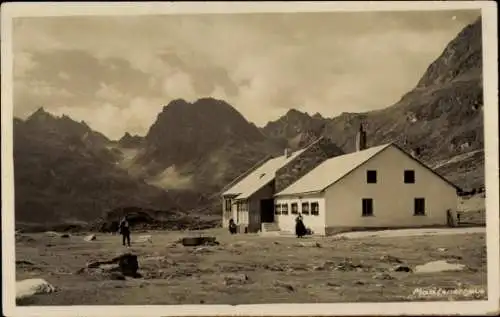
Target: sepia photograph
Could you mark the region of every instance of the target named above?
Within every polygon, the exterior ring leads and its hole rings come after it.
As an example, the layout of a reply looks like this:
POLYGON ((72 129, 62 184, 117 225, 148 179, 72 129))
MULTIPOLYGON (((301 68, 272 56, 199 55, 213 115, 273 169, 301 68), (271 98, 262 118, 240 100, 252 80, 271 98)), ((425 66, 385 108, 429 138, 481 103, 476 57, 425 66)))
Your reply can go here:
POLYGON ((497 25, 496 2, 312 2, 63 3, 2 3, 2 269, 4 314, 11 316, 140 316, 271 315, 386 314, 493 314, 499 310, 499 215, 497 25))

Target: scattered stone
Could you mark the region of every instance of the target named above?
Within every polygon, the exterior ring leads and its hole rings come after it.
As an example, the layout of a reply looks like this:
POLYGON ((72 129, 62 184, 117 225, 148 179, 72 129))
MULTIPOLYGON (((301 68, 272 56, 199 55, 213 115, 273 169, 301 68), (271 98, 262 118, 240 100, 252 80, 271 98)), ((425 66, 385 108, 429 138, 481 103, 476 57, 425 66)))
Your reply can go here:
POLYGON ((457 260, 461 260, 463 259, 462 256, 454 255, 447 255, 446 258, 457 260))
POLYGON ((275 245, 279 245, 280 243, 276 241, 273 241, 274 246, 275 245))
POLYGON ((15 239, 17 243, 32 243, 36 241, 34 238, 20 234, 15 236, 15 239))
POLYGON ((84 240, 88 242, 96 240, 96 235, 94 234, 90 234, 92 235, 89 235, 85 237, 84 236, 84 240))
POLYGON ((405 265, 398 265, 393 268, 394 273, 395 272, 411 272, 413 271, 409 266, 405 265))
POLYGON ((152 243, 152 236, 150 235, 142 235, 144 236, 139 236, 136 241, 138 243, 144 243, 149 242, 147 243, 152 243))
POLYGON ((361 264, 353 264, 351 260, 349 259, 344 259, 341 263, 337 264, 334 268, 334 270, 339 271, 362 271, 365 269, 363 265, 361 264))
POLYGON ((247 275, 245 274, 230 274, 232 275, 228 275, 224 276, 224 282, 226 285, 243 284, 247 283, 247 282, 249 279, 247 275))
POLYGON ((327 282, 326 285, 332 287, 341 287, 341 285, 337 283, 333 282, 327 282))
POLYGON ((214 252, 211 249, 205 246, 201 246, 203 247, 198 247, 194 250, 193 251, 192 253, 194 254, 207 253, 214 252))
POLYGON ((99 267, 101 264, 101 262, 97 261, 90 261, 92 262, 88 262, 86 266, 88 268, 99 268, 99 267))
POLYGON ((294 292, 295 290, 295 288, 290 284, 278 281, 276 281, 272 284, 276 287, 284 288, 285 289, 291 292, 294 292))
POLYGON ((312 269, 314 271, 321 271, 325 270, 325 266, 323 265, 315 265, 317 266, 313 266, 312 269))
POLYGON ((145 261, 162 261, 166 260, 165 256, 150 256, 143 259, 145 261))
POLYGON ((383 255, 382 257, 381 255, 380 261, 386 262, 397 263, 402 263, 402 262, 399 258, 389 255, 383 255))
POLYGON ((16 265, 23 266, 32 266, 35 264, 31 262, 30 261, 22 260, 16 260, 15 263, 16 265))
POLYGON ((335 267, 335 262, 333 261, 325 261, 322 266, 324 268, 322 269, 329 270, 334 270, 336 266, 335 267))
POLYGON ((217 242, 215 237, 184 237, 186 238, 182 238, 181 242, 183 246, 192 246, 211 245, 219 245, 219 243, 217 242))
POLYGON ((46 235, 50 237, 60 237, 60 234, 56 232, 52 231, 49 231, 45 232, 46 235))
POLYGON ((135 277, 139 277, 138 271, 139 267, 138 263, 137 256, 130 253, 125 253, 114 258, 108 261, 92 261, 87 263, 86 267, 92 269, 99 269, 102 271, 120 271, 123 275, 128 276, 135 277))
POLYGON ((366 283, 362 281, 358 280, 356 282, 355 280, 353 284, 356 285, 365 285, 366 283))
POLYGON ((376 273, 373 277, 372 275, 372 279, 381 280, 393 280, 394 278, 394 277, 387 273, 383 272, 379 273, 376 273))
POLYGON ((446 252, 447 250, 447 248, 438 248, 437 251, 442 252, 446 252))
POLYGON ((462 264, 458 264, 448 263, 449 262, 442 260, 438 260, 440 261, 432 261, 425 264, 416 266, 415 271, 417 273, 432 273, 448 271, 462 271, 466 269, 466 266, 462 264))
POLYGON ((70 234, 66 233, 62 234, 61 233, 60 238, 70 238, 70 234))
POLYGON ((20 299, 33 296, 33 295, 49 293, 55 292, 56 288, 45 280, 38 278, 33 279, 28 279, 16 282, 16 299, 20 299))
POLYGON ((281 272, 286 271, 284 270, 286 269, 281 266, 275 265, 271 265, 265 264, 264 263, 263 268, 270 271, 277 271, 281 272))
POLYGON ((296 246, 303 247, 316 247, 321 248, 321 244, 318 242, 301 242, 296 246))

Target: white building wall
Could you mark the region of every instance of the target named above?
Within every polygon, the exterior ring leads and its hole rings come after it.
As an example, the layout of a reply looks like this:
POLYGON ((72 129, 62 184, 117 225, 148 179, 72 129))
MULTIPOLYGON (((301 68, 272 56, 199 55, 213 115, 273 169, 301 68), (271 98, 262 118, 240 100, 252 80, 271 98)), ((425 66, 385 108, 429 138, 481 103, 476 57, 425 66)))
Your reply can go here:
POLYGON ((326 217, 325 208, 325 200, 322 195, 313 195, 315 196, 293 197, 279 197, 275 200, 275 204, 288 204, 288 215, 275 215, 275 221, 278 225, 281 231, 295 233, 295 220, 298 215, 296 214, 292 214, 291 203, 298 203, 298 212, 302 213, 302 203, 307 202, 312 203, 317 202, 319 206, 319 215, 311 215, 311 208, 309 211, 309 215, 302 214, 303 218, 303 221, 306 227, 311 229, 315 234, 324 235, 326 223, 325 222, 326 217))
POLYGON ((326 226, 335 228, 340 227, 402 227, 438 225, 447 225, 447 209, 456 210, 457 206, 457 199, 456 189, 445 182, 433 173, 416 162, 397 149, 392 147, 387 149, 331 187, 326 190, 325 195, 327 213, 326 220, 326 226), (414 198, 425 198, 426 216, 414 216, 414 198), (362 198, 373 198, 373 216, 362 217, 362 198), (366 170, 377 170, 377 184, 366 184, 366 170), (415 184, 404 184, 404 170, 415 170, 415 184))

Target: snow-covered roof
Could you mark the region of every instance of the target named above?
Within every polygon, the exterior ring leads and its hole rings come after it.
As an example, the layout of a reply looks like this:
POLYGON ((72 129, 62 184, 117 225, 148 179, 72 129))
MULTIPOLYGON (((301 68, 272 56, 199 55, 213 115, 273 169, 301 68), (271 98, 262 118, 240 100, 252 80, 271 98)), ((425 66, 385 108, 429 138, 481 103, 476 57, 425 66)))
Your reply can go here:
POLYGON ((351 153, 334 157, 327 160, 322 163, 294 183, 274 196, 292 195, 295 194, 320 192, 342 178, 347 174, 392 144, 385 144, 382 145, 351 153))
POLYGON ((304 151, 306 149, 301 149, 290 154, 288 158, 285 155, 270 159, 258 167, 248 175, 224 192, 223 195, 238 195, 235 199, 245 199, 249 197, 264 186, 270 182, 275 178, 277 170, 289 163, 304 151))

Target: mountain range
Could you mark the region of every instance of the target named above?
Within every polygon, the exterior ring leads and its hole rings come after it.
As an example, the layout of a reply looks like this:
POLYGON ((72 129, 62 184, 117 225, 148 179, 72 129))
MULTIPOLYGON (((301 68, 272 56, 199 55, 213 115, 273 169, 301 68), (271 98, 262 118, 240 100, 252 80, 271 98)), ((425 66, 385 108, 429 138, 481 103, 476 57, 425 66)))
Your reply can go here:
POLYGON ((394 141, 407 150, 417 152, 419 158, 465 190, 484 186, 484 154, 481 19, 463 29, 428 68, 416 86, 393 105, 381 110, 359 113, 344 113, 334 118, 326 118, 319 114, 310 115, 291 108, 283 117, 260 128, 249 122, 233 107, 225 101, 211 98, 203 98, 191 103, 181 99, 171 101, 161 111, 145 136, 134 136, 127 133, 119 140, 110 140, 100 133, 91 129, 85 122, 77 122, 67 116, 57 117, 40 108, 25 120, 14 118, 14 153, 16 225, 75 223, 91 223, 133 208, 144 210, 155 210, 155 218, 163 212, 164 218, 200 221, 200 215, 218 215, 220 210, 218 194, 229 182, 265 158, 281 154, 285 148, 298 149, 322 136, 330 138, 345 154, 354 151, 354 137, 360 124, 365 125, 368 147, 394 141))

